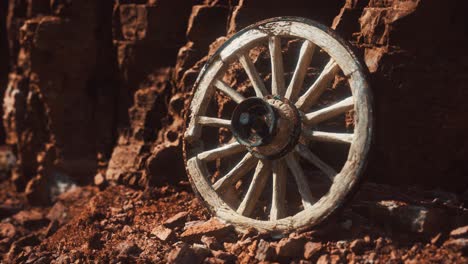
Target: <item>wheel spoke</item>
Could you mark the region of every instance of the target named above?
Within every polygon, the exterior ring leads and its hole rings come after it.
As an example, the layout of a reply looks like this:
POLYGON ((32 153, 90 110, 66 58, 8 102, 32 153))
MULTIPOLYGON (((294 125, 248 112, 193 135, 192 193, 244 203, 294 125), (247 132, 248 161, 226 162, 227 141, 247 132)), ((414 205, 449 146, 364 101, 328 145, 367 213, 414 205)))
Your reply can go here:
POLYGON ((316 124, 321 122, 325 120, 327 120, 352 109, 354 105, 353 98, 349 97, 335 104, 331 105, 327 107, 311 113, 306 114, 305 117, 305 123, 310 124, 316 124))
POLYGON ((266 89, 263 81, 259 75, 256 69, 254 64, 248 55, 249 54, 241 54, 243 55, 239 56, 239 60, 246 72, 254 88, 257 97, 263 97, 265 96, 269 93, 266 89))
POLYGON ((311 107, 318 99, 324 91, 330 84, 337 72, 338 72, 339 68, 338 64, 331 59, 325 67, 311 87, 297 100, 296 105, 297 108, 304 111, 311 107))
POLYGON ((231 126, 231 121, 229 120, 217 118, 210 117, 204 116, 199 116, 198 119, 198 123, 205 126, 217 127, 221 127, 230 128, 231 126))
POLYGON ((296 146, 296 150, 298 154, 306 160, 314 165, 319 169, 326 174, 328 178, 332 181, 337 174, 335 170, 320 159, 305 146, 305 145, 300 144, 296 146))
POLYGON ((305 40, 301 48, 296 68, 291 81, 286 91, 285 98, 286 98, 292 101, 296 100, 299 93, 302 88, 305 76, 307 72, 307 69, 310 64, 316 46, 312 42, 305 40))
POLYGON ((198 159, 205 161, 211 161, 231 155, 242 152, 242 151, 246 150, 245 147, 237 142, 233 142, 235 143, 228 144, 217 148, 200 153, 197 155, 198 159))
POLYGON ((256 158, 248 152, 240 162, 235 166, 224 176, 217 181, 212 187, 217 191, 221 191, 221 192, 234 185, 254 167, 258 159, 256 158))
POLYGON ((264 161, 259 161, 256 168, 252 181, 248 189, 246 194, 238 208, 236 212, 242 215, 248 216, 252 213, 259 198, 262 193, 267 181, 268 177, 271 173, 270 166, 264 161))
POLYGON ((351 144, 353 138, 353 134, 349 133, 334 133, 330 132, 314 131, 309 129, 305 129, 304 131, 303 129, 303 135, 307 138, 315 141, 328 142, 351 144))
POLYGON ((244 96, 243 96, 223 81, 221 80, 216 80, 214 83, 215 87, 221 91, 226 95, 233 99, 236 103, 239 103, 246 99, 245 98, 244 96))
POLYGON ((284 160, 279 160, 274 163, 272 168, 273 170, 273 180, 272 199, 272 203, 270 213, 270 220, 276 220, 280 219, 284 217, 286 212, 285 207, 286 190, 286 186, 287 168, 284 160))
POLYGON ((276 36, 269 38, 269 47, 271 60, 272 78, 271 76, 272 82, 272 94, 275 95, 283 96, 285 87, 284 74, 283 62, 281 44, 281 39, 276 36))
POLYGON ((316 201, 317 200, 313 197, 309 187, 308 182, 301 167, 293 153, 291 153, 286 156, 286 162, 297 183, 298 189, 302 199, 302 203, 304 207, 304 209, 311 207, 316 201))

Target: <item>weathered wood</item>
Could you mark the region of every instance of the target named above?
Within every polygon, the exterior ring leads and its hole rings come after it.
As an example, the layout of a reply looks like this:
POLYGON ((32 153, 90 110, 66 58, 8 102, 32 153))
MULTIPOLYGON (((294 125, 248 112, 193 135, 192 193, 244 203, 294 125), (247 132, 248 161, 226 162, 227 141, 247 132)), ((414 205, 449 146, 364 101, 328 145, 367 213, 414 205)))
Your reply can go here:
POLYGON ((203 116, 199 116, 198 119, 198 123, 204 126, 219 127, 230 128, 231 126, 231 120, 229 120, 218 118, 203 116))
POLYGON ((325 173, 328 178, 329 178, 332 182, 337 174, 337 173, 333 168, 324 162, 319 158, 305 146, 301 144, 300 144, 296 146, 296 150, 298 154, 306 160, 314 165, 323 172, 325 173))
POLYGON ((281 41, 280 37, 274 36, 269 38, 269 46, 271 62, 272 76, 272 82, 271 86, 273 95, 278 95, 283 96, 285 91, 284 71, 281 45, 281 41))
POLYGON ((238 92, 232 88, 222 80, 216 80, 214 83, 215 87, 219 90, 223 92, 224 94, 228 96, 232 99, 237 103, 239 103, 246 99, 245 98, 245 97, 238 92))
POLYGON ((310 125, 316 124, 326 120, 330 119, 346 112, 352 109, 354 105, 354 101, 353 97, 349 97, 339 102, 319 110, 305 115, 305 123, 309 124, 310 125))
POLYGON ((240 162, 233 167, 227 174, 218 180, 213 184, 213 188, 217 191, 223 191, 230 187, 231 187, 251 170, 253 169, 258 160, 258 159, 254 157, 249 153, 247 153, 240 162))
POLYGON ((259 160, 251 183, 247 191, 247 192, 237 210, 237 214, 238 213, 245 216, 249 216, 253 211, 258 200, 262 192, 265 187, 268 177, 271 173, 270 164, 269 166, 268 161, 259 160))
POLYGON ((263 97, 267 95, 268 93, 267 89, 266 89, 263 81, 258 73, 254 64, 248 55, 249 54, 243 54, 239 56, 239 60, 246 72, 254 88, 257 97, 263 97))
POLYGON ((339 69, 338 65, 332 58, 324 68, 320 75, 317 78, 311 87, 298 99, 296 103, 296 107, 301 110, 305 111, 311 107, 315 103, 316 103, 319 98, 328 86, 329 87, 339 69))
POLYGON ((209 201, 209 205, 216 207, 220 207, 224 206, 222 201, 219 196, 212 188, 207 179, 210 174, 204 162, 196 157, 193 157, 186 162, 187 171, 196 188, 206 201, 209 201))
POLYGON ((268 33, 264 31, 256 29, 252 29, 243 33, 241 37, 237 38, 232 38, 228 45, 223 49, 219 51, 219 56, 221 60, 227 62, 232 60, 240 54, 246 53, 250 49, 255 46, 258 42, 263 40, 268 37, 268 33))
POLYGON ((226 44, 203 69, 194 87, 194 96, 189 111, 189 124, 184 137, 185 153, 188 174, 194 187, 208 206, 210 211, 224 221, 234 224, 238 230, 245 231, 252 227, 262 232, 266 231, 281 232, 291 231, 319 224, 340 205, 355 186, 362 174, 371 140, 372 130, 372 104, 370 92, 362 66, 344 42, 337 37, 333 32, 325 27, 310 21, 297 18, 278 18, 272 20, 264 21, 236 34, 231 41, 226 42, 226 44), (213 97, 214 86, 213 82, 225 73, 227 66, 236 60, 240 54, 245 54, 248 50, 269 40, 270 36, 288 37, 305 39, 313 43, 322 50, 330 55, 330 58, 338 64, 340 69, 347 78, 356 104, 355 111, 356 119, 353 141, 350 147, 347 161, 336 176, 328 192, 323 196, 312 206, 294 215, 286 215, 281 219, 264 221, 255 219, 238 214, 235 209, 227 204, 222 195, 215 191, 205 162, 197 158, 197 153, 204 153, 203 144, 191 144, 201 139, 200 129, 202 125, 197 122, 199 116, 207 116, 207 104, 213 97))
POLYGON ((289 153, 285 158, 287 164, 296 181, 297 186, 300 194, 301 195, 302 203, 305 209, 312 207, 313 204, 317 201, 313 196, 310 190, 310 187, 301 167, 293 153, 289 153))
POLYGON ((302 134, 307 138, 314 141, 327 142, 340 143, 351 144, 351 143, 353 139, 353 134, 349 133, 336 133, 328 132, 316 131, 309 129, 303 129, 302 134))
POLYGON ((189 142, 195 140, 201 136, 201 127, 198 123, 197 117, 203 115, 206 111, 210 101, 213 95, 215 90, 213 86, 211 85, 214 79, 216 79, 219 74, 220 76, 221 69, 226 65, 219 59, 215 59, 211 65, 211 67, 204 72, 204 77, 199 82, 198 87, 195 91, 190 107, 190 120, 186 130, 184 134, 184 139, 189 142))
POLYGON ((200 153, 197 155, 198 159, 202 160, 203 161, 211 161, 238 153, 243 152, 241 151, 246 151, 246 148, 242 145, 237 142, 236 142, 229 144, 210 150, 200 153))
POLYGON ((282 160, 277 160, 273 162, 272 171, 273 169, 273 175, 272 198, 272 202, 270 212, 270 220, 273 221, 280 219, 286 216, 286 207, 285 209, 286 201, 286 190, 287 168, 285 162, 286 161, 282 160))
POLYGON ((312 42, 305 40, 301 48, 298 60, 293 76, 289 85, 286 91, 285 98, 286 98, 292 101, 295 101, 300 92, 302 88, 305 76, 307 72, 308 67, 310 64, 316 46, 312 42))

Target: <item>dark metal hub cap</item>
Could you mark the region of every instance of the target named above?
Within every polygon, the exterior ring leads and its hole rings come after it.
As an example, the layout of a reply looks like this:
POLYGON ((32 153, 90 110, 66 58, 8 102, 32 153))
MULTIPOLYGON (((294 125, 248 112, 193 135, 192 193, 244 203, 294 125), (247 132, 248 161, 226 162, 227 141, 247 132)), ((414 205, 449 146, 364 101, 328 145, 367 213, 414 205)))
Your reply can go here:
POLYGON ((296 107, 286 99, 270 96, 263 99, 256 97, 249 98, 241 102, 234 110, 231 120, 231 128, 234 136, 240 144, 246 146, 253 155, 259 158, 266 159, 276 159, 285 155, 297 144, 301 130, 301 120, 299 112, 296 107))

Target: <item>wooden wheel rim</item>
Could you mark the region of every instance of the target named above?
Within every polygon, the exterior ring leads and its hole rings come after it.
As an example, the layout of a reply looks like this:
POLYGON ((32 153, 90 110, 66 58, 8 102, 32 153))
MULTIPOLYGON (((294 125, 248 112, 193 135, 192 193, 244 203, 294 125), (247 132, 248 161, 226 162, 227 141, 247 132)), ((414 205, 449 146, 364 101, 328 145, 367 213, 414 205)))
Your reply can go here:
POLYGON ((194 92, 188 115, 189 121, 184 138, 184 156, 190 181, 194 189, 205 202, 212 213, 225 221, 233 224, 241 231, 252 227, 260 231, 285 232, 317 225, 343 204, 347 197, 355 188, 364 170, 371 141, 372 125, 372 100, 364 69, 359 61, 346 43, 329 28, 310 20, 294 17, 281 17, 263 21, 244 29, 236 34, 222 46, 210 59, 202 70, 194 87, 194 92), (214 189, 212 185, 205 176, 209 174, 205 163, 195 155, 188 155, 189 142, 200 138, 200 125, 197 125, 197 120, 205 113, 207 103, 214 90, 213 83, 217 78, 223 67, 233 58, 243 53, 259 41, 263 41, 273 36, 284 37, 284 36, 301 38, 309 41, 327 52, 348 78, 353 98, 356 121, 354 132, 346 163, 341 170, 334 178, 329 191, 310 207, 294 215, 276 220, 258 220, 241 215, 227 205, 214 189))

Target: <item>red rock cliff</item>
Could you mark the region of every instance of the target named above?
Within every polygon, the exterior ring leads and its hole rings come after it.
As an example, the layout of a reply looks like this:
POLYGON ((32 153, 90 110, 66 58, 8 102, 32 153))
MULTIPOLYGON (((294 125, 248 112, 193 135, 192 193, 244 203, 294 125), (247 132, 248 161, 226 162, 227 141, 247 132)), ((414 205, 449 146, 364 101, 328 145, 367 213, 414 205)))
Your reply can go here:
POLYGON ((468 4, 459 0, 440 1, 420 0, 374 0, 318 1, 294 0, 286 1, 246 0, 192 0, 117 0, 113 1, 71 0, 33 1, 11 0, 0 7, 0 83, 3 93, 3 121, 6 143, 13 146, 18 153, 19 165, 13 176, 18 187, 26 188, 34 198, 34 186, 39 186, 54 174, 66 174, 82 182, 90 182, 96 173, 109 181, 142 187, 149 183, 176 182, 184 175, 181 146, 184 107, 190 95, 191 88, 207 56, 229 36, 245 26, 265 18, 276 16, 304 16, 333 27, 352 44, 369 69, 375 100, 376 134, 367 175, 377 181, 395 184, 414 184, 463 191, 467 188, 468 124, 466 120, 468 89, 467 59, 468 23, 463 11, 468 4))

